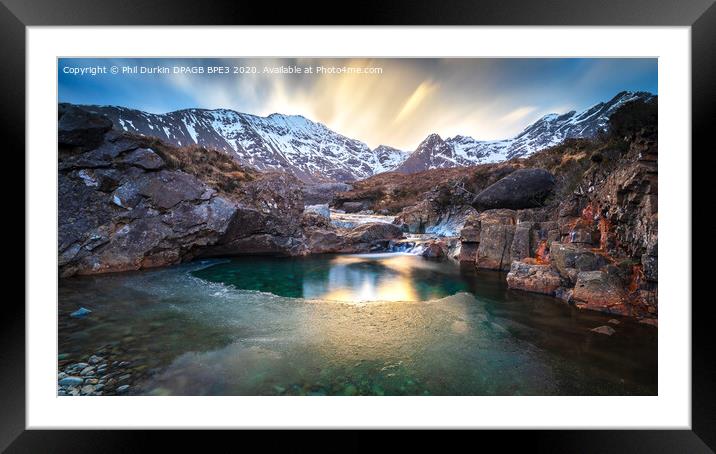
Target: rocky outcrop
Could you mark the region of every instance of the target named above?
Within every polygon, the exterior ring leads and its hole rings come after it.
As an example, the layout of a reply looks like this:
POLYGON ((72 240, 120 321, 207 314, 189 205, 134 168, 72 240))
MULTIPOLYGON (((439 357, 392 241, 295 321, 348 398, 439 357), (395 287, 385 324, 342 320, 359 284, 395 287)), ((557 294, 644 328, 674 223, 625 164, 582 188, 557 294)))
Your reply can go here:
POLYGON ((111 123, 105 118, 71 106, 61 106, 59 112, 58 243, 59 273, 64 276, 132 270, 168 265, 198 257, 241 254, 271 254, 292 255, 308 253, 300 221, 303 205, 299 183, 292 176, 277 172, 261 174, 247 171, 226 156, 212 150, 175 149, 153 139, 111 130, 111 123))
POLYGON ((623 285, 618 278, 605 271, 586 271, 578 273, 572 297, 577 307, 624 315, 630 315, 629 310, 626 305, 626 296, 623 285))
POLYGON ((543 265, 518 261, 514 261, 506 278, 509 288, 544 294, 554 295, 556 291, 562 284, 562 279, 559 274, 549 265, 543 265))
POLYGON ((367 224, 359 225, 348 231, 345 236, 347 241, 353 243, 366 243, 371 244, 378 241, 392 240, 402 238, 403 234, 402 230, 398 227, 392 224, 384 223, 369 223, 367 224))
POLYGON ((538 168, 534 169, 519 169, 486 188, 475 197, 472 203, 474 207, 481 210, 501 208, 520 209, 537 207, 542 206, 546 198, 552 193, 555 183, 554 175, 544 169, 538 168))

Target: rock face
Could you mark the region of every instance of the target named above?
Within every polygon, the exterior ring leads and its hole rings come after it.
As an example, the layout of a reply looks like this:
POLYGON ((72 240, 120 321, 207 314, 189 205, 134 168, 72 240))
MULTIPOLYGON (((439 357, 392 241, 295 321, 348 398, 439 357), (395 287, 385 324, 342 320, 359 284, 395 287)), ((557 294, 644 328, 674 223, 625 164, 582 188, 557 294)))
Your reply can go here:
POLYGON ((104 117, 70 107, 60 108, 58 199, 59 270, 61 276, 122 271, 168 265, 198 257, 241 254, 269 254, 292 255, 309 253, 301 223, 303 204, 298 179, 283 173, 247 174, 241 166, 217 152, 204 149, 194 155, 191 149, 176 149, 151 139, 112 130, 110 122, 104 117), (204 163, 211 160, 213 164, 208 169, 204 163))
POLYGON ((628 315, 628 311, 624 304, 626 300, 623 285, 615 278, 604 271, 585 271, 578 274, 572 297, 578 307, 587 309, 598 310, 604 312, 628 315))
POLYGON ((477 249, 476 262, 478 267, 483 269, 500 270, 506 270, 510 268, 511 259, 510 258, 511 245, 514 237, 515 225, 493 224, 489 224, 482 227, 481 234, 481 240, 477 249))
POLYGON ((578 272, 585 271, 593 271, 599 269, 607 264, 606 259, 601 255, 581 246, 572 243, 562 244, 556 241, 551 243, 550 251, 550 255, 552 262, 562 275, 568 275, 571 269, 578 272))
POLYGON ((554 176, 545 169, 519 169, 480 192, 472 202, 474 207, 482 210, 500 208, 521 209, 541 206, 545 200, 551 193, 555 184, 554 176))
POLYGON ((517 289, 532 292, 553 295, 558 288, 562 285, 562 280, 559 274, 549 265, 543 265, 531 264, 518 261, 513 261, 506 279, 509 287, 513 289, 517 289))
POLYGON ((512 180, 523 171, 518 170, 483 190, 474 198, 480 213, 469 218, 461 232, 461 262, 474 262, 476 267, 506 270, 506 262, 511 264, 507 279, 509 288, 533 292, 551 294, 579 308, 634 317, 645 323, 654 324, 657 315, 658 255, 658 195, 656 125, 652 124, 625 136, 613 137, 603 142, 573 142, 535 155, 525 161, 538 175, 545 164, 550 169, 549 176, 545 175, 544 186, 534 185, 535 192, 545 194, 538 189, 549 187, 552 195, 543 201, 546 205, 537 208, 487 209, 478 207, 511 206, 525 206, 512 203, 509 188, 520 196, 526 193, 512 180))

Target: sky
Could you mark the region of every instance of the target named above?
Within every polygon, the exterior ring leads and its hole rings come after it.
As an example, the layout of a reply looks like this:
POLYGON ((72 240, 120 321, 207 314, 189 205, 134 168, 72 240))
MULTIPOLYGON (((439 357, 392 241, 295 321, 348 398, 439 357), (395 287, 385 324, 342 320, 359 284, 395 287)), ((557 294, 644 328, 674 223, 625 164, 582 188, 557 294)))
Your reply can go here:
POLYGON ((473 58, 457 59, 356 59, 294 58, 232 59, 93 59, 60 59, 58 63, 58 101, 82 104, 117 105, 159 114, 189 108, 223 108, 263 116, 275 113, 302 115, 348 137, 365 142, 372 148, 382 144, 408 151, 412 150, 432 132, 445 138, 463 134, 481 140, 511 138, 544 115, 584 109, 596 103, 608 100, 622 90, 657 92, 657 59, 516 59, 473 58))

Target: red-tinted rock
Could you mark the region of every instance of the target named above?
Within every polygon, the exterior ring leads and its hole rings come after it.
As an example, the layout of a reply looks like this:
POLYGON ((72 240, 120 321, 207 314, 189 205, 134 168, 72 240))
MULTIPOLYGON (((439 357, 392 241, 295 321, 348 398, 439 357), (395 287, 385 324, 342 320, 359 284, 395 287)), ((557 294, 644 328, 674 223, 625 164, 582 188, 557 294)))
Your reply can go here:
POLYGON ((561 284, 561 279, 558 273, 549 265, 537 265, 518 261, 512 262, 510 271, 507 276, 507 283, 509 288, 544 294, 553 295, 561 284))

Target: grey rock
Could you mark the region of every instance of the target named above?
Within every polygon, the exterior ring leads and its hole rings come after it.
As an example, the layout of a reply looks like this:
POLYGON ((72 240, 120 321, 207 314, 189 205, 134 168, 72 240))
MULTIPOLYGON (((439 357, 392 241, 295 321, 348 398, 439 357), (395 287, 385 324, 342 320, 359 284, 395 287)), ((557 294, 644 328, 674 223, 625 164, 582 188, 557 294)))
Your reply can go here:
POLYGON ((75 376, 68 376, 64 378, 63 378, 58 381, 58 384, 64 386, 77 386, 82 385, 83 381, 83 378, 75 376))
POLYGON ((601 334, 609 336, 613 335, 615 332, 614 328, 610 327, 611 326, 603 325, 605 326, 601 326, 591 329, 590 331, 601 334))
POLYGON ((110 130, 112 126, 112 122, 105 116, 93 113, 75 106, 65 105, 59 105, 58 138, 58 143, 63 146, 84 147, 93 147, 100 143, 105 133, 110 130))
POLYGON ((120 161, 121 163, 136 166, 148 170, 156 170, 162 168, 165 164, 163 159, 156 153, 152 150, 147 148, 139 148, 123 155, 120 161))
POLYGON ((486 188, 475 197, 472 203, 474 207, 480 210, 499 208, 521 209, 541 206, 545 200, 552 192, 555 184, 555 180, 551 173, 543 169, 519 169, 486 188))
POLYGON ((317 205, 309 205, 304 208, 304 213, 315 213, 324 218, 330 219, 330 210, 328 204, 319 204, 317 205))

